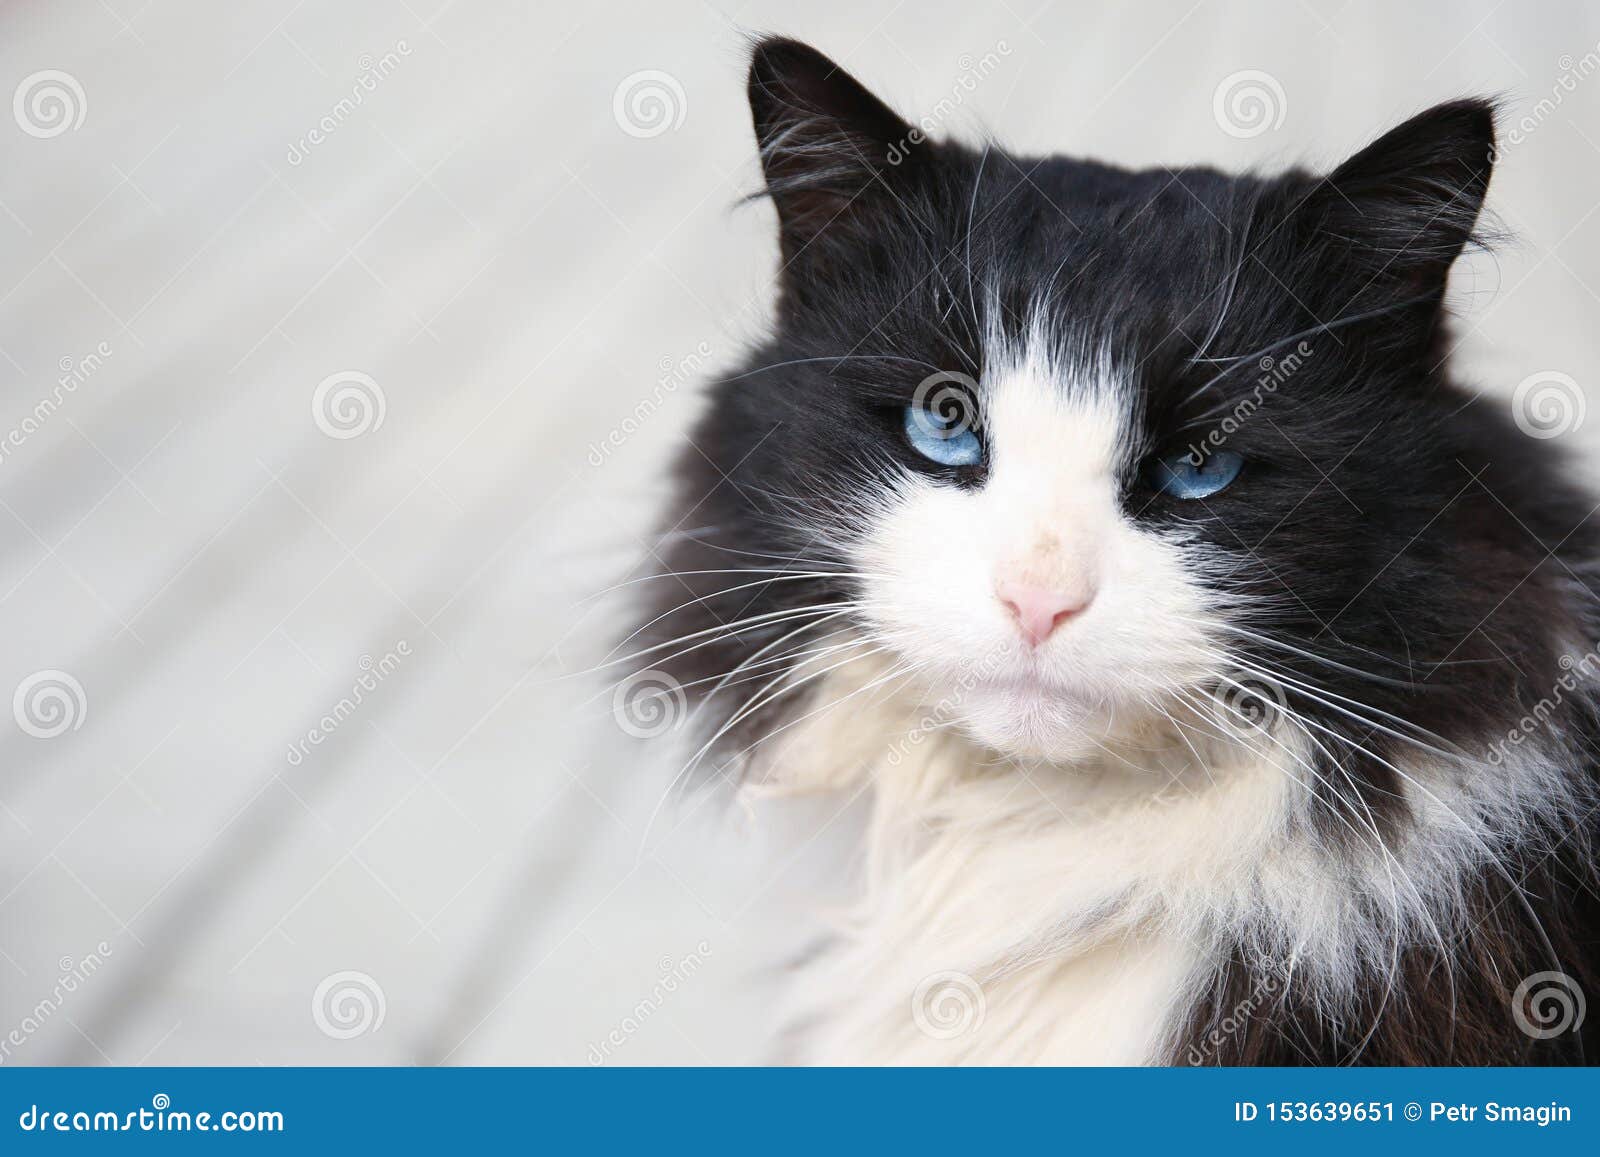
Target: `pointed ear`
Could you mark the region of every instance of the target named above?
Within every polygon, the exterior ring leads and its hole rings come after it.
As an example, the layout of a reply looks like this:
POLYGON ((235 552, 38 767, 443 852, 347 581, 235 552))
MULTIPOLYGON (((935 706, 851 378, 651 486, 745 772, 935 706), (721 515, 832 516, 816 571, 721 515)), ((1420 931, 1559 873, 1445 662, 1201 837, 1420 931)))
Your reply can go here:
POLYGON ((787 263, 822 233, 843 232, 886 192, 885 181, 922 136, 828 57, 795 40, 771 37, 756 44, 749 72, 748 95, 767 188, 778 210, 784 259, 787 263))
POLYGON ((1351 270, 1368 300, 1442 296, 1448 270, 1473 234, 1489 182, 1494 156, 1494 112, 1489 101, 1462 100, 1437 105, 1395 128, 1339 166, 1306 199, 1298 213, 1324 253, 1351 270))

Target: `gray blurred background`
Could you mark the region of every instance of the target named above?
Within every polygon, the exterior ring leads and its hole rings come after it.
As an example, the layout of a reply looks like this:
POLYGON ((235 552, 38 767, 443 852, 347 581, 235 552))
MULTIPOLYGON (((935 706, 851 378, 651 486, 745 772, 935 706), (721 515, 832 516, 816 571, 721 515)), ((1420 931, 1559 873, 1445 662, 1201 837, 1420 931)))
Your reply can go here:
MULTIPOLYGON (((697 407, 697 389, 761 332, 777 261, 768 206, 734 207, 759 182, 742 90, 746 36, 774 30, 812 40, 912 117, 939 109, 937 131, 1133 164, 1328 165, 1427 103, 1465 93, 1505 93, 1511 128, 1489 201, 1516 243, 1456 271, 1463 375, 1505 397, 1530 375, 1564 374, 1589 396, 1600 374, 1600 14, 1592 2, 1541 3, 837 3, 347 3, 56 0, 0 6, 0 294, 0 700, 0 981, 0 1063, 738 1063, 769 1055, 778 963, 806 942, 849 865, 850 801, 736 806, 724 789, 669 792, 681 737, 627 735, 593 667, 616 639, 620 604, 601 593, 648 557, 664 465, 697 407)), ((1562 439, 1593 462, 1600 414, 1562 439)))

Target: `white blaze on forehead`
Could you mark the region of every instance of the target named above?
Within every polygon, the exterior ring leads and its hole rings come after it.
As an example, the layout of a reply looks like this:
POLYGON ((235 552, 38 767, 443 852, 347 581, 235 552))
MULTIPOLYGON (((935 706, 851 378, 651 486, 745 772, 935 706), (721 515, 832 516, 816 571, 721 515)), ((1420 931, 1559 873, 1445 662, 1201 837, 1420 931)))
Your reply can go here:
POLYGON ((1088 368, 1063 380, 1054 365, 1032 361, 1003 366, 986 377, 984 418, 995 467, 1049 470, 1058 476, 1092 478, 1112 476, 1125 458, 1130 416, 1124 392, 1102 377, 1105 367, 1088 368))
POLYGON ((1121 519, 1117 501, 1117 477, 1128 459, 1132 418, 1129 393, 1121 388, 1107 359, 1080 359, 1066 365, 1039 353, 1036 343, 1021 357, 1003 360, 985 377, 984 417, 991 471, 985 489, 997 561, 1025 581, 1055 588, 1091 580, 1121 519))

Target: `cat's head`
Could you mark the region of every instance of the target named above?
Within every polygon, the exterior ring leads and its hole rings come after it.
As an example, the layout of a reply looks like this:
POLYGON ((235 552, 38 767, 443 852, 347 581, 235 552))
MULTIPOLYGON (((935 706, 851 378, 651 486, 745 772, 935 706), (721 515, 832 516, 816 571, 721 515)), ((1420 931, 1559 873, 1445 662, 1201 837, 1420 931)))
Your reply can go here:
POLYGON ((1554 662, 1553 637, 1578 625, 1547 549, 1582 520, 1582 508, 1511 425, 1444 380, 1441 320, 1447 271, 1474 234, 1494 153, 1492 108, 1474 99, 1439 105, 1400 125, 1325 175, 1232 176, 1207 168, 1129 170, 1063 157, 1032 158, 929 140, 824 56, 791 40, 766 40, 755 49, 748 90, 768 193, 776 208, 782 261, 775 332, 746 367, 718 384, 684 461, 686 482, 650 639, 656 665, 717 700, 709 722, 746 746, 797 714, 826 706, 805 693, 841 685, 829 674, 870 654, 888 689, 899 679, 998 755, 1077 759, 1117 729, 1203 706, 1224 724, 1276 707, 1377 751, 1397 733, 1454 731, 1483 720, 1480 704, 1554 662))

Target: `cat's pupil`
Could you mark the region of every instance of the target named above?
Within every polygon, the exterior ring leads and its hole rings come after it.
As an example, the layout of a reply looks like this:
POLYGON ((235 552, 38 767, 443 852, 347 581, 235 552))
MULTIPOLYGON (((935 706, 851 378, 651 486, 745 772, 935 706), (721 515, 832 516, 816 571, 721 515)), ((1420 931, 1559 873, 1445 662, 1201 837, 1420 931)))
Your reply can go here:
POLYGON ((963 406, 957 399, 945 398, 937 401, 931 412, 936 421, 943 430, 947 432, 960 425, 963 418, 963 406))

